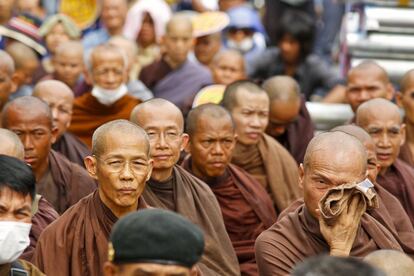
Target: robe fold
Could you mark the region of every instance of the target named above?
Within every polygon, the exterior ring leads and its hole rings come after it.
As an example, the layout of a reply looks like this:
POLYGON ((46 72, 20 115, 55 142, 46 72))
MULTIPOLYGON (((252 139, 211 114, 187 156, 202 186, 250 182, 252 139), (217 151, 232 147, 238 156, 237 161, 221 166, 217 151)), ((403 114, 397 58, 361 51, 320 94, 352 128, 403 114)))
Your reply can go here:
POLYGON ((141 101, 129 95, 125 95, 113 104, 109 106, 104 105, 98 102, 98 100, 89 92, 75 99, 74 104, 71 124, 68 130, 75 135, 90 148, 92 143, 91 139, 94 131, 101 125, 113 120, 120 119, 124 119, 128 120, 131 112, 134 107, 141 102, 141 101))
MULTIPOLYGON (((108 259, 108 242, 111 229, 118 219, 106 205, 100 200, 99 191, 95 191, 94 193, 86 197, 70 208, 58 219, 47 228, 41 235, 32 261, 37 267, 47 275, 51 275, 68 276, 68 275, 97 276, 103 275, 103 265, 108 259)), ((138 210, 143 209, 148 207, 144 200, 140 196, 138 206, 138 210)))
POLYGON ((414 225, 414 168, 409 165, 401 160, 397 159, 388 169, 384 175, 378 175, 377 181, 379 185, 380 185, 397 198, 400 202, 410 219, 412 224, 414 225))
POLYGON ((173 195, 170 197, 166 191, 161 200, 158 194, 148 184, 142 196, 150 206, 164 209, 168 209, 167 204, 162 202, 171 198, 176 201, 170 205, 175 206, 175 211, 187 218, 201 228, 204 232, 205 244, 205 249, 201 260, 197 265, 203 275, 224 275, 228 276, 235 275, 240 275, 238 261, 230 240, 225 228, 220 207, 211 189, 203 182, 191 175, 182 168, 178 166, 174 166, 173 172, 172 191, 173 195))
MULTIPOLYGON (((303 203, 294 211, 287 214, 270 228, 262 233, 256 241, 255 249, 256 251, 256 258, 261 276, 286 275, 290 273, 295 265, 303 261, 309 257, 324 253, 329 254, 329 248, 320 231, 319 222, 315 218, 311 216, 303 203)), ((376 250, 385 249, 390 249, 403 251, 398 242, 389 230, 369 214, 365 213, 361 219, 361 223, 351 250, 350 256, 357 257, 363 257, 376 250)))
POLYGON ((51 174, 55 187, 54 191, 46 191, 46 193, 41 195, 47 200, 52 203, 48 198, 58 198, 57 204, 53 206, 56 211, 61 214, 70 207, 86 196, 93 192, 96 188, 96 184, 95 180, 91 178, 85 169, 76 164, 69 161, 63 156, 55 151, 51 150, 49 154, 49 165, 51 174), (49 194, 55 192, 58 194, 49 194))
POLYGON ((299 113, 296 121, 289 124, 289 125, 286 129, 285 133, 280 136, 274 137, 278 142, 284 146, 296 161, 299 164, 303 162, 303 160, 307 146, 314 135, 315 128, 308 111, 306 107, 304 98, 302 98, 299 113))
MULTIPOLYGON (((226 176, 216 179, 208 183, 219 203, 223 216, 225 226, 238 258, 242 275, 258 275, 258 271, 255 259, 254 246, 255 241, 258 236, 262 232, 271 226, 276 220, 276 214, 271 200, 266 191, 255 179, 240 168, 234 165, 228 165, 226 176)), ((189 158, 184 161, 183 167, 192 174, 191 165, 191 159, 189 158)))
POLYGON ((30 238, 30 243, 29 247, 27 247, 23 253, 19 258, 27 261, 31 261, 39 237, 45 228, 59 217, 59 214, 55 211, 53 207, 44 197, 40 197, 38 204, 38 208, 36 213, 32 217, 31 221, 32 225, 29 236, 30 238))
POLYGON ((172 102, 179 107, 184 114, 188 112, 192 105, 193 100, 198 91, 203 87, 212 83, 212 79, 210 71, 205 67, 187 59, 184 63, 174 70, 162 59, 151 64, 143 68, 140 74, 139 78, 153 93, 155 97, 162 98, 172 102))
POLYGON ((85 167, 84 162, 84 157, 91 155, 90 149, 78 138, 69 132, 65 132, 52 146, 52 149, 60 153, 65 156, 68 160, 81 166, 81 167, 85 167))
POLYGON ((264 134, 257 145, 252 145, 247 147, 237 143, 235 152, 232 159, 232 163, 244 169, 259 181, 269 191, 278 214, 292 202, 301 196, 302 192, 298 185, 298 165, 289 153, 283 146, 268 135, 264 134))

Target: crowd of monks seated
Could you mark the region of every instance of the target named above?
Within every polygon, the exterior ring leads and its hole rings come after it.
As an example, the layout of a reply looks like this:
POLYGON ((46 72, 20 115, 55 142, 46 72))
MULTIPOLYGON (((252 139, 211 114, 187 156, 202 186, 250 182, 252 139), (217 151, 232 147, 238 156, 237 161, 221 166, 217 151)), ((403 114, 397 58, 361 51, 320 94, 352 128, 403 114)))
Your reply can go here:
POLYGON ((243 275, 414 275, 414 70, 408 71, 402 79, 398 92, 392 85, 385 70, 373 61, 364 61, 350 70, 343 90, 355 116, 346 124, 317 135, 305 103, 307 95, 297 80, 289 75, 272 76, 258 83, 248 79, 243 55, 235 51, 221 51, 211 59, 210 69, 188 58, 192 46, 193 26, 188 18, 182 15, 174 15, 165 26, 163 56, 139 70, 139 82, 128 77, 134 69, 130 61, 135 51, 129 40, 116 36, 82 54, 86 57, 84 86, 65 79, 65 74, 59 71, 59 58, 73 54, 72 60, 80 59, 81 45, 73 41, 56 47, 52 61, 57 71, 38 81, 30 95, 14 95, 17 66, 13 47, 0 53, 0 276, 20 269, 32 275, 164 275, 173 276, 218 275, 222 276, 243 275), (193 104, 194 97, 201 88, 210 84, 224 85, 220 97, 203 104, 193 104))

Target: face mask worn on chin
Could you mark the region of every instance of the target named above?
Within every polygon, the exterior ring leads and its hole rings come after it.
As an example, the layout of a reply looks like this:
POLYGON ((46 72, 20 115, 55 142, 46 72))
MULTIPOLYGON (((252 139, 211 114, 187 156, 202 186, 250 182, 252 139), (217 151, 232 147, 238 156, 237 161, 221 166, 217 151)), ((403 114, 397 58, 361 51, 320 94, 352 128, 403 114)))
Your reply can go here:
POLYGON ((18 259, 25 249, 29 246, 30 242, 29 233, 30 233, 31 225, 30 223, 17 222, 13 221, 0 221, 0 265, 5 264, 11 263, 18 259))
POLYGON ((244 38, 243 40, 239 42, 229 39, 227 43, 228 47, 228 48, 233 49, 239 51, 244 54, 245 53, 246 53, 252 49, 254 45, 253 39, 251 38, 244 38))
POLYGON ((127 85, 123 84, 122 85, 117 88, 118 89, 111 90, 105 89, 98 86, 94 86, 91 93, 101 104, 108 106, 112 105, 114 103, 128 93, 127 85))

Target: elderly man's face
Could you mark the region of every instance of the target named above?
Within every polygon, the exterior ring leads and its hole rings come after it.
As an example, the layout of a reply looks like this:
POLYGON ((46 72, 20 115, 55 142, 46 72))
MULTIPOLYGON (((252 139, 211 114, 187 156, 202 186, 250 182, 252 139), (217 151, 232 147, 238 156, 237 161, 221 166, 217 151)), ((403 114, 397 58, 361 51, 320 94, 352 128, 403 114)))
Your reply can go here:
POLYGON ((32 199, 29 193, 25 196, 7 187, 3 187, 0 191, 0 221, 14 221, 18 222, 31 223, 32 199))
POLYGON ((394 112, 385 112, 388 110, 383 110, 384 112, 379 111, 374 114, 369 114, 364 122, 361 123, 361 127, 365 129, 370 135, 375 143, 378 162, 381 166, 381 170, 384 171, 393 164, 398 157, 400 151, 400 147, 405 143, 405 125, 401 123, 401 119, 399 114, 394 112))
POLYGON ((57 138, 60 138, 66 131, 70 124, 72 116, 73 98, 68 95, 64 93, 60 93, 57 91, 44 91, 39 97, 48 104, 51 110, 54 124, 58 128, 57 138))
POLYGON ((232 123, 229 119, 220 120, 210 119, 206 117, 202 117, 198 119, 196 132, 191 137, 190 142, 188 146, 192 157, 192 171, 198 176, 202 176, 208 178, 222 176, 231 160, 233 151, 236 141, 232 123))
POLYGON ((269 118, 269 123, 267 127, 266 133, 274 137, 276 137, 284 134, 288 126, 296 121, 299 114, 300 108, 300 99, 296 100, 298 101, 283 102, 276 100, 271 101, 270 107, 269 118))
POLYGON ((268 123, 269 103, 268 97, 266 93, 251 93, 246 90, 239 88, 241 90, 237 92, 236 99, 236 103, 231 112, 233 118, 236 126, 236 132, 239 142, 245 145, 253 145, 258 143, 266 128, 268 123))
POLYGON ((101 16, 104 24, 106 28, 110 29, 121 28, 124 24, 127 12, 127 5, 124 3, 127 1, 121 0, 104 0, 102 6, 102 12, 101 16))
POLYGON ((166 54, 174 63, 180 64, 184 62, 187 58, 187 56, 192 47, 193 41, 191 26, 186 25, 182 22, 179 22, 170 27, 168 33, 164 37, 163 42, 165 48, 166 54))
POLYGON ((174 265, 165 265, 153 263, 131 263, 133 264, 116 265, 110 264, 106 264, 104 270, 104 276, 119 276, 140 275, 173 276, 185 276, 196 275, 192 274, 190 269, 182 266, 174 265))
POLYGON ((104 54, 101 52, 92 56, 92 78, 93 84, 98 86, 104 89, 110 90, 114 90, 120 87, 126 80, 126 64, 124 64, 124 60, 121 54, 110 52, 104 54))
POLYGON ((355 112, 360 105, 368 100, 376 98, 380 98, 391 99, 393 94, 392 88, 389 83, 384 80, 380 73, 375 70, 358 70, 349 74, 347 84, 347 89, 346 94, 348 101, 351 106, 352 110, 355 112))
POLYGON ((302 164, 300 167, 300 186, 303 187, 305 205, 312 216, 316 218, 318 217, 316 210, 320 200, 329 189, 343 184, 360 182, 366 178, 366 169, 365 165, 367 161, 364 156, 353 151, 345 152, 343 151, 338 153, 321 149, 314 152, 310 161, 310 163, 305 169, 302 164))
POLYGON ((200 37, 197 38, 196 41, 194 49, 195 56, 197 57, 198 61, 207 66, 210 64, 213 58, 221 48, 221 43, 220 36, 216 34, 212 34, 214 35, 208 35, 200 37))
POLYGON ((35 172, 40 167, 46 163, 51 146, 55 142, 57 129, 52 129, 49 120, 45 114, 41 112, 22 110, 18 110, 10 108, 8 112, 7 119, 8 129, 12 131, 18 135, 24 147, 25 154, 24 158, 27 163, 30 164, 35 172))
POLYGON ((74 88, 82 73, 84 69, 83 57, 81 52, 70 51, 66 51, 55 55, 52 60, 55 71, 56 79, 61 81, 68 85, 69 87, 74 88))
POLYGON ((1 112, 2 108, 6 103, 12 91, 15 88, 11 78, 12 76, 8 73, 6 69, 2 67, 0 67, 0 110, 1 112))
POLYGON ((229 84, 238 80, 241 80, 245 78, 244 65, 242 59, 238 58, 234 55, 222 55, 222 59, 218 60, 211 65, 211 69, 214 82, 217 84, 229 85, 229 84))
POLYGON ((104 138, 104 151, 94 158, 94 162, 92 168, 86 163, 91 176, 98 180, 99 184, 99 192, 102 199, 109 206, 127 208, 136 204, 145 187, 145 183, 150 177, 152 165, 152 161, 147 153, 148 148, 143 137, 137 137, 137 135, 125 135, 125 133, 108 133, 104 138))
POLYGON ((404 109, 405 114, 405 119, 413 123, 414 121, 414 83, 407 85, 406 90, 401 93, 398 98, 399 102, 399 103, 404 109))
POLYGON ((158 110, 149 110, 140 114, 140 125, 147 133, 150 141, 151 149, 151 156, 154 161, 154 171, 159 170, 166 170, 170 169, 178 162, 181 150, 184 148, 187 140, 187 135, 183 133, 182 126, 180 122, 179 114, 172 113, 170 109, 163 109, 162 107, 158 110))
POLYGON ((70 36, 66 32, 64 28, 62 23, 57 23, 50 31, 46 36, 45 39, 46 45, 48 49, 51 53, 55 53, 56 48, 62 43, 70 40, 70 36))

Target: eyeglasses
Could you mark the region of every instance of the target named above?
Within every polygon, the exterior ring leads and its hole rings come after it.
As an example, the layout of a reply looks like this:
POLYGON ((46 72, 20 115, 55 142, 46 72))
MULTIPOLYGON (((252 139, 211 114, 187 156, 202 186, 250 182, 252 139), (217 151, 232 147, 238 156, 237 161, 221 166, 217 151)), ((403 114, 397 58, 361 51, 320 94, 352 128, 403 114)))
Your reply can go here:
POLYGON ((134 172, 139 172, 145 169, 148 165, 147 161, 141 160, 128 160, 130 161, 119 159, 114 159, 102 160, 102 159, 95 156, 95 158, 101 161, 105 166, 108 170, 110 172, 117 173, 121 172, 128 164, 129 169, 133 171, 134 172))

